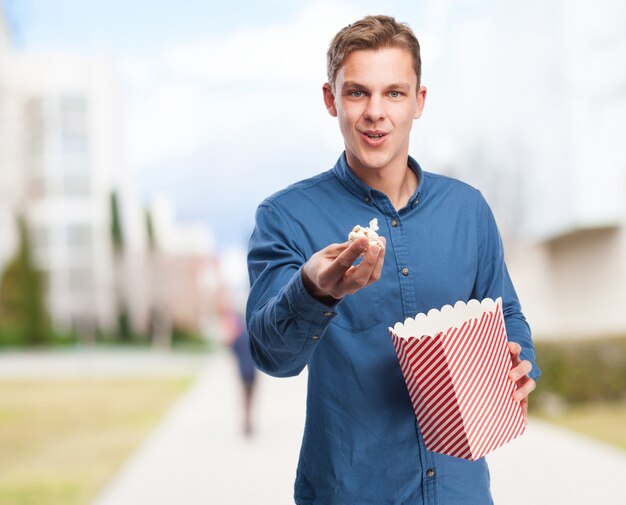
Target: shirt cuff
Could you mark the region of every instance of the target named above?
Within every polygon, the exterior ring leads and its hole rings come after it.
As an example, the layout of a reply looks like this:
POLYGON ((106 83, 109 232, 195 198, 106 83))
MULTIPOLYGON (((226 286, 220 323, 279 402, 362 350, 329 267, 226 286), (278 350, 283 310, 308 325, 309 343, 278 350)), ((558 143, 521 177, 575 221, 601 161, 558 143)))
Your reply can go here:
POLYGON ((288 283, 285 291, 289 304, 294 312, 303 320, 307 322, 311 325, 311 331, 318 334, 318 338, 324 332, 331 321, 337 315, 337 308, 340 304, 341 300, 331 306, 325 304, 316 299, 308 292, 304 286, 302 278, 302 268, 300 268, 288 283))

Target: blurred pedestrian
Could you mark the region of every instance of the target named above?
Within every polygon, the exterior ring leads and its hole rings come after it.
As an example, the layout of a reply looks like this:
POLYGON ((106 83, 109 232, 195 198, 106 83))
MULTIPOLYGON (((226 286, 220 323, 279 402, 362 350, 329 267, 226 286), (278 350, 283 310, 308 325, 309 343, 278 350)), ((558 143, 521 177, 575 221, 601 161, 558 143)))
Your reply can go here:
POLYGON ((252 409, 256 378, 256 369, 251 354, 249 344, 250 341, 243 317, 239 314, 233 312, 230 323, 232 339, 231 348, 236 358, 238 368, 239 376, 241 380, 243 395, 243 431, 246 436, 250 436, 253 432, 252 409))

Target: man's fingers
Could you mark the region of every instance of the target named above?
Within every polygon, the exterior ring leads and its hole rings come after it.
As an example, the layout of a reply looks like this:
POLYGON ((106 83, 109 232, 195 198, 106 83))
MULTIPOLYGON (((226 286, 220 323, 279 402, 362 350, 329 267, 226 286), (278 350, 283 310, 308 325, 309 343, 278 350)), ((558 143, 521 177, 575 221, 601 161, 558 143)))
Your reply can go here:
MULTIPOLYGON (((536 385, 535 380, 528 378, 526 378, 522 385, 518 387, 513 396, 514 400, 520 402, 524 399, 527 398, 530 393, 535 389, 536 385)), ((519 381, 518 384, 519 386, 519 381)))
POLYGON ((520 401, 520 404, 522 408, 524 423, 524 424, 528 424, 528 400, 529 399, 525 398, 520 401))
POLYGON ((379 257, 383 254, 382 248, 375 244, 370 244, 360 264, 352 268, 344 279, 344 286, 348 293, 353 293, 373 282, 372 277, 378 262, 379 257))
MULTIPOLYGON (((321 291, 328 293, 335 298, 340 299, 346 294, 351 294, 368 285, 380 278, 385 249, 375 244, 370 244, 366 238, 361 238, 351 242, 346 242, 342 244, 332 244, 322 251, 326 259, 327 267, 317 275, 317 284, 321 291), (354 262, 363 254, 363 260, 355 267, 354 262)), ((384 238, 380 238, 385 244, 384 238)))
POLYGON ((324 273, 322 280, 325 285, 332 285, 340 282, 344 275, 366 248, 368 244, 368 240, 364 238, 361 238, 349 244, 332 262, 324 273))
POLYGON ((508 344, 509 350, 513 356, 517 355, 518 357, 521 352, 521 345, 516 342, 509 341, 508 344))
POLYGON ((528 395, 535 389, 536 385, 535 381, 528 376, 532 369, 532 364, 527 360, 521 360, 520 355, 522 349, 519 343, 513 342, 508 342, 508 347, 512 357, 513 367, 509 373, 509 377, 516 382, 517 388, 513 395, 513 399, 521 404, 525 424, 527 420, 528 395))
POLYGON ((510 378, 515 381, 516 381, 525 376, 532 370, 532 365, 527 359, 518 363, 509 373, 510 378))
POLYGON ((332 258, 336 258, 353 244, 353 242, 346 241, 342 243, 334 243, 329 245, 325 248, 322 251, 326 257, 332 258))
MULTIPOLYGON (((378 255, 376 263, 370 277, 371 282, 377 281, 380 277, 382 273, 382 269, 384 264, 384 260, 386 249, 386 247, 383 247, 378 255)), ((383 244, 387 245, 382 237, 383 244)))

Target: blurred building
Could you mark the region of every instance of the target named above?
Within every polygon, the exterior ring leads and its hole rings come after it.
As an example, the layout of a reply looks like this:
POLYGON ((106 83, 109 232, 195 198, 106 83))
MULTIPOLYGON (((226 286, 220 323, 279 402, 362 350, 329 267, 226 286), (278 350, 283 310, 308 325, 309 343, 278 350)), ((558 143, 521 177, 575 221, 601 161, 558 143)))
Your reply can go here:
MULTIPOLYGON (((214 239, 210 229, 203 225, 176 223, 173 204, 163 197, 155 197, 149 209, 150 229, 143 252, 129 256, 131 269, 143 277, 143 281, 137 284, 132 300, 143 300, 143 305, 135 311, 140 325, 145 325, 157 345, 167 345, 173 332, 186 332, 206 337, 215 336, 216 310, 220 294, 218 290, 218 264, 216 260, 214 239)), ((129 292, 133 292, 133 287, 129 286, 129 292)))
POLYGON ((0 274, 14 253, 17 245, 16 216, 23 213, 31 231, 35 260, 46 276, 48 305, 55 327, 75 331, 84 338, 91 339, 100 331, 115 333, 123 317, 129 332, 153 337, 157 343, 169 344, 173 330, 206 334, 212 326, 212 311, 216 272, 212 238, 206 228, 178 225, 165 203, 155 203, 149 227, 145 210, 136 197, 124 173, 121 102, 113 69, 107 57, 66 52, 22 52, 12 48, 9 30, 0 3, 0 237, 0 274))
POLYGON ((11 63, 11 72, 18 111, 18 134, 22 152, 19 167, 21 182, 20 209, 27 218, 33 237, 35 256, 47 279, 49 308, 56 326, 75 329, 81 332, 92 332, 99 327, 110 327, 114 318, 113 289, 113 258, 111 240, 109 199, 121 169, 120 126, 118 104, 112 72, 105 58, 59 53, 15 53, 11 63))
POLYGON ((551 80, 545 80, 545 87, 552 86, 550 94, 543 100, 554 113, 547 117, 548 125, 538 130, 545 144, 553 140, 553 156, 540 160, 530 172, 533 182, 527 184, 528 218, 524 232, 528 240, 521 241, 511 257, 511 265, 521 279, 520 290, 531 316, 537 314, 535 327, 539 335, 549 337, 596 337, 626 334, 626 206, 626 88, 626 4, 608 0, 589 5, 583 2, 556 2, 555 13, 558 18, 556 39, 551 43, 558 44, 560 57, 541 69, 551 80), (528 238, 542 238, 533 244, 528 238))
POLYGON ((528 317, 538 337, 586 337, 626 333, 626 150, 626 11, 626 3, 617 0, 583 1, 547 0, 537 9, 520 2, 426 3, 425 14, 432 29, 424 34, 433 49, 432 60, 425 54, 425 85, 432 71, 445 78, 430 88, 426 117, 429 127, 419 133, 430 165, 478 186, 492 205, 507 245, 508 263, 528 317))
POLYGON ((596 337, 626 334, 626 200, 626 82, 626 3, 606 0, 592 6, 584 2, 557 2, 559 21, 558 28, 561 57, 550 70, 561 78, 553 81, 551 98, 559 107, 558 119, 551 118, 552 129, 543 133, 551 134, 560 150, 555 157, 540 164, 531 173, 536 183, 527 186, 538 195, 530 203, 541 202, 529 221, 527 236, 540 236, 543 240, 533 245, 527 240, 519 245, 512 258, 512 266, 523 280, 520 289, 531 314, 537 314, 537 334, 549 337, 596 337), (553 174, 542 182, 541 170, 553 174))

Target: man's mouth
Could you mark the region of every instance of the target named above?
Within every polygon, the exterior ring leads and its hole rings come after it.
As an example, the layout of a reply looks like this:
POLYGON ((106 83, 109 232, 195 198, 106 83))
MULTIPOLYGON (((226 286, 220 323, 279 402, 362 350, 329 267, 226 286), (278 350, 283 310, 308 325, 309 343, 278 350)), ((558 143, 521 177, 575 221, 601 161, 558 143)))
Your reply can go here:
POLYGON ((361 132, 360 133, 366 140, 369 144, 374 146, 382 143, 388 134, 386 132, 376 131, 373 132, 369 131, 361 132))

